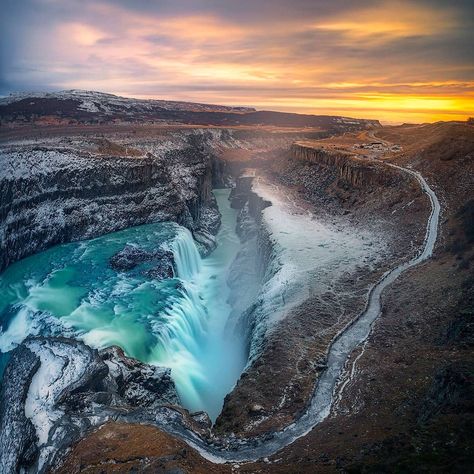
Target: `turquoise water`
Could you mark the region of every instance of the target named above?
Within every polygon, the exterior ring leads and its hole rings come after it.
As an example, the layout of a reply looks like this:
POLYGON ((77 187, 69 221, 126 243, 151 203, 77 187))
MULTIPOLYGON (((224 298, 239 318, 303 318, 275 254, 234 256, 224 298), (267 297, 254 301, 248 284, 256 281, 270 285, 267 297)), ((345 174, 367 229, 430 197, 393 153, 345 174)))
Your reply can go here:
POLYGON ((206 259, 201 258, 189 231, 173 223, 150 224, 124 230, 90 240, 57 246, 11 265, 0 277, 0 351, 7 353, 29 335, 63 335, 80 339, 93 347, 100 348, 115 345, 122 347, 127 355, 148 363, 169 367, 184 406, 192 410, 206 410, 214 420, 221 410, 223 399, 236 382, 245 364, 245 352, 242 341, 225 333, 224 328, 231 309, 227 302, 229 291, 226 281, 229 268, 239 249, 240 243, 235 231, 236 211, 230 208, 228 200, 229 190, 215 190, 222 217, 222 226, 217 236, 218 248, 206 259), (175 260, 175 277, 159 281, 144 274, 157 263, 145 262, 128 271, 118 272, 110 268, 109 259, 128 244, 149 252, 162 248, 172 250, 175 260))

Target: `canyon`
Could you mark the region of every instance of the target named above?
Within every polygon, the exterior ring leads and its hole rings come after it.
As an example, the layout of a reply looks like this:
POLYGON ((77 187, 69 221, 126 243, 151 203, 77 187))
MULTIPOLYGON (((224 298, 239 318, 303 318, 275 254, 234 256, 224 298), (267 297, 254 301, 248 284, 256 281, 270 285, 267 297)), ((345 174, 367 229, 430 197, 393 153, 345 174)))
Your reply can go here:
MULTIPOLYGON (((376 425, 398 425, 398 432, 415 438, 418 427, 460 407, 470 414, 468 365, 472 362, 469 339, 470 324, 447 309, 427 331, 415 330, 433 315, 423 309, 425 290, 437 301, 444 292, 448 308, 470 301, 471 234, 468 221, 472 206, 472 127, 466 124, 381 128, 374 123, 339 125, 337 129, 276 128, 151 126, 54 130, 48 136, 48 128, 8 130, 0 148, 1 244, 2 293, 13 296, 3 303, 1 340, 3 366, 0 449, 4 473, 26 468, 34 471, 79 472, 179 469, 191 472, 287 472, 296 461, 298 472, 326 472, 383 462, 394 436, 376 425), (154 293, 173 280, 174 290, 208 309, 202 320, 219 326, 202 330, 216 341, 226 335, 237 347, 224 340, 208 349, 207 371, 221 357, 207 390, 222 383, 222 390, 208 406, 188 400, 176 373, 193 365, 181 358, 175 365, 134 352, 126 342, 138 329, 129 330, 121 340, 89 336, 45 319, 44 327, 36 323, 52 308, 34 307, 30 330, 15 322, 33 294, 46 289, 50 276, 21 288, 26 264, 47 271, 46 261, 59 261, 56 252, 89 252, 94 248, 108 250, 102 274, 154 285, 154 293), (404 359, 396 365, 394 352, 415 351, 421 337, 433 364, 404 359), (447 133, 458 153, 449 159, 435 155, 447 133), (403 401, 390 388, 389 376, 406 388, 403 401), (376 408, 382 399, 398 413, 410 413, 395 421, 388 408, 376 408), (446 366, 446 351, 456 351, 456 365, 446 366), (416 318, 400 314, 405 303, 416 318), (457 287, 449 286, 454 264, 457 287), (422 289, 409 289, 411 280, 422 289), (124 443, 130 437, 142 443, 124 443)), ((471 429, 450 418, 454 432, 471 429)), ((85 275, 97 266, 83 266, 80 271, 85 275)), ((435 440, 440 437, 436 426, 430 428, 435 440)), ((156 334, 167 331, 166 320, 156 334)), ((65 267, 62 262, 50 275, 65 267)))

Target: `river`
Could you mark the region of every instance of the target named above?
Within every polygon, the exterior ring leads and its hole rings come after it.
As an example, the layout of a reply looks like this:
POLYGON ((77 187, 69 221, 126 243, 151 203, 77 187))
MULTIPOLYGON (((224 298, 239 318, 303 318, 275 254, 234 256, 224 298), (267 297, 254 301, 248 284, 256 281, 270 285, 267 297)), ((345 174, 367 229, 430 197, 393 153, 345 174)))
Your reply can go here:
POLYGON ((217 236, 217 248, 209 257, 202 259, 189 231, 173 223, 159 223, 140 226, 109 234, 95 239, 59 245, 14 263, 0 277, 0 320, 1 324, 0 343, 4 364, 7 358, 5 354, 30 335, 62 335, 79 339, 97 349, 113 345, 119 345, 127 355, 147 363, 169 367, 183 406, 192 411, 205 410, 213 421, 221 411, 223 400, 238 379, 245 364, 246 356, 243 340, 225 334, 225 326, 232 308, 227 302, 230 292, 227 282, 229 268, 240 247, 240 242, 235 230, 237 211, 230 207, 228 188, 214 191, 222 217, 222 224, 217 236), (159 248, 172 250, 175 262, 175 277, 160 281, 146 274, 156 263, 152 258, 124 271, 115 271, 110 264, 110 258, 125 248, 130 247, 151 253, 159 248))

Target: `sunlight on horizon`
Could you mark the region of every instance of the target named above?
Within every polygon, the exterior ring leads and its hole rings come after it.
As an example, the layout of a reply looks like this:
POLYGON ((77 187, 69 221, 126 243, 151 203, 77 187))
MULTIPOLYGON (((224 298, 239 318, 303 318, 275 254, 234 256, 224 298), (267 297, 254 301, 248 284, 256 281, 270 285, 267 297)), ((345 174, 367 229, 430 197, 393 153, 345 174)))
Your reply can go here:
POLYGON ((329 5, 319 1, 299 0, 293 8, 284 0, 279 0, 272 8, 259 5, 250 9, 225 2, 219 5, 200 0, 191 5, 178 1, 172 5, 102 1, 78 4, 66 0, 60 9, 57 2, 28 0, 22 5, 7 4, 1 21, 3 41, 9 47, 2 62, 0 78, 0 95, 15 91, 79 89, 94 90, 133 97, 251 106, 261 109, 316 114, 342 115, 396 122, 419 122, 445 120, 464 120, 474 114, 474 68, 469 47, 473 29, 472 19, 460 6, 386 0, 375 5, 367 0, 351 6, 337 1, 329 5))

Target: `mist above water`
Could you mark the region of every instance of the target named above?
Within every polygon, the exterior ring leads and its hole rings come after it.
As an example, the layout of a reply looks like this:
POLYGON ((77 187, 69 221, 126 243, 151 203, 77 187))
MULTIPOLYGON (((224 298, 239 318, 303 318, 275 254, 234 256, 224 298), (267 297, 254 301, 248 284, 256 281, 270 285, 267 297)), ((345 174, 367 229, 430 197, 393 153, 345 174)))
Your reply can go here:
MULTIPOLYGON (((237 211, 231 208, 228 200, 229 190, 216 190, 215 194, 222 217, 222 223, 217 238, 217 249, 208 257, 201 260, 189 231, 183 229, 177 239, 172 244, 178 275, 185 284, 190 301, 180 301, 175 311, 182 311, 186 321, 203 321, 203 328, 198 327, 189 339, 190 347, 176 349, 172 344, 163 344, 166 354, 159 354, 159 364, 172 368, 172 373, 182 400, 185 406, 194 410, 205 410, 214 420, 220 412, 225 395, 230 392, 246 364, 245 342, 235 334, 226 334, 225 327, 232 308, 227 302, 230 295, 227 279, 230 266, 234 260, 240 247, 240 241, 235 231, 236 225, 237 211)), ((180 336, 172 338, 176 344, 186 344, 189 335, 185 330, 186 335, 184 339, 180 336)), ((169 311, 172 319, 173 311, 169 311)))
POLYGON ((115 345, 122 347, 127 355, 147 363, 169 367, 183 405, 192 411, 205 410, 214 420, 220 412, 224 398, 238 379, 246 361, 244 341, 234 335, 225 333, 225 326, 232 308, 227 302, 230 290, 226 282, 229 268, 239 249, 240 243, 235 231, 237 211, 231 209, 228 199, 229 190, 216 190, 215 194, 222 216, 222 225, 217 237, 218 247, 209 257, 202 259, 188 230, 172 223, 145 225, 110 234, 96 239, 57 246, 13 264, 0 276, 0 290, 2 297, 0 304, 0 350, 4 353, 12 349, 29 335, 62 335, 79 338, 93 347, 100 348, 115 345), (153 251, 160 247, 171 249, 175 259, 175 277, 159 281, 145 275, 148 263, 142 263, 130 271, 118 272, 109 267, 109 259, 127 245, 132 245, 146 251, 153 251))

